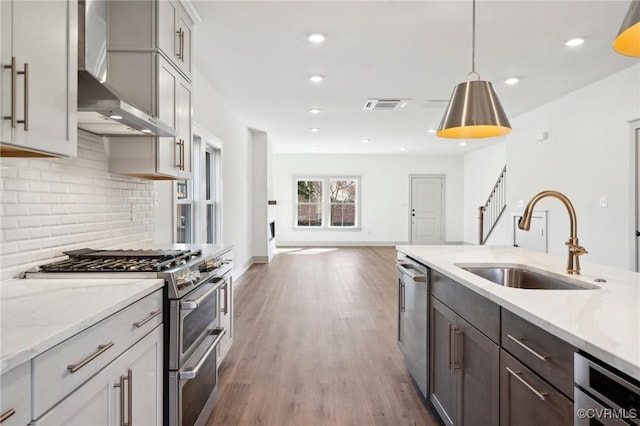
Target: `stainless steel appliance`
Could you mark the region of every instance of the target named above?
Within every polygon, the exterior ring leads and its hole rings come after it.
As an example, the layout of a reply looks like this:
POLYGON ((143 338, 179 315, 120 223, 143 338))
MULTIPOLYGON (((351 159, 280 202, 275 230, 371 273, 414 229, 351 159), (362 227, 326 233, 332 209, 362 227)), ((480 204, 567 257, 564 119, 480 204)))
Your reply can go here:
POLYGON ((417 385, 423 397, 427 399, 428 391, 428 292, 427 268, 406 256, 402 255, 397 259, 399 301, 398 308, 398 344, 404 356, 406 368, 417 385))
POLYGON ((165 361, 164 388, 165 402, 164 419, 166 425, 177 426, 190 426, 208 419, 212 407, 213 393, 217 383, 217 346, 226 332, 219 324, 218 289, 224 288, 231 278, 232 262, 224 257, 224 250, 214 254, 205 254, 200 250, 102 250, 83 249, 65 253, 68 259, 40 266, 25 273, 25 278, 161 278, 165 279, 164 330, 165 361))
POLYGON ((576 353, 574 357, 574 377, 575 381, 574 394, 575 413, 574 418, 574 425, 579 426, 595 425, 616 426, 640 425, 640 382, 626 375, 599 361, 580 353, 576 353))

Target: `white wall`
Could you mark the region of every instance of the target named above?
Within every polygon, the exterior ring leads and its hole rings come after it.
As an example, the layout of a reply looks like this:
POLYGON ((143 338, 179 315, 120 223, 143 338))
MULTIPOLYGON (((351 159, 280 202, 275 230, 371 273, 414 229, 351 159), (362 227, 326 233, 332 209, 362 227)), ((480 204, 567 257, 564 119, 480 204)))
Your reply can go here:
POLYGON ((268 153, 268 147, 267 134, 253 129, 251 132, 252 139, 251 150, 252 168, 251 166, 252 180, 251 190, 252 200, 252 207, 251 211, 252 221, 252 253, 254 261, 266 262, 268 258, 268 207, 267 203, 268 195, 267 163, 268 153))
POLYGON ((106 146, 102 138, 79 132, 77 157, 68 159, 4 158, 0 160, 2 175, 0 222, 1 232, 0 256, 1 278, 11 277, 35 264, 45 263, 51 258, 62 256, 61 252, 86 247, 95 249, 110 248, 143 248, 152 246, 154 221, 153 204, 153 187, 150 181, 110 174, 106 146))
POLYGON ((463 205, 463 160, 462 156, 360 155, 289 155, 276 153, 274 161, 274 174, 275 194, 278 203, 276 210, 277 234, 278 245, 309 244, 386 244, 390 245, 408 242, 409 220, 408 216, 409 174, 445 174, 445 240, 451 242, 461 242, 463 237, 462 209, 463 205), (294 177, 305 175, 344 175, 361 177, 361 230, 302 230, 294 228, 294 177))
MULTIPOLYGON (((576 91, 512 120, 513 133, 507 137, 506 150, 508 173, 508 212, 516 209, 518 199, 526 202, 539 191, 549 189, 560 191, 569 197, 577 211, 579 242, 590 252, 582 258, 584 262, 595 262, 631 270, 633 260, 629 248, 633 237, 631 152, 629 121, 640 117, 640 65, 636 65, 576 91), (598 199, 604 195, 608 200, 608 208, 600 208, 598 199), (548 132, 548 140, 537 141, 536 136, 542 132, 548 132)), ((569 237, 568 215, 558 200, 546 199, 536 204, 536 209, 549 210, 548 223, 549 253, 565 256, 567 249, 564 243, 569 237)), ((509 241, 511 231, 508 226, 502 226, 495 238, 509 241)), ((477 172, 466 166, 466 181, 473 180, 477 172)), ((469 193, 465 195, 465 204, 472 203, 469 193)), ((510 213, 501 221, 510 220, 510 213)), ((465 235, 471 233, 465 228, 465 235)))
MULTIPOLYGON (((479 236, 478 227, 478 207, 483 205, 486 201, 502 170, 506 163, 506 142, 502 142, 488 146, 483 149, 467 154, 464 158, 464 207, 463 211, 464 231, 464 243, 477 244, 479 236)), ((504 215, 510 215, 509 211, 505 211, 504 215)), ((495 238, 490 237, 493 243, 495 238)), ((507 187, 509 182, 507 177, 507 187)))
POLYGON ((222 241, 224 245, 233 245, 235 262, 240 272, 246 268, 251 258, 251 241, 252 237, 251 210, 252 206, 250 185, 251 179, 250 158, 250 147, 251 135, 247 127, 197 67, 194 73, 193 91, 194 97, 193 103, 194 121, 216 137, 223 143, 222 162, 222 203, 223 209, 222 216, 222 241))

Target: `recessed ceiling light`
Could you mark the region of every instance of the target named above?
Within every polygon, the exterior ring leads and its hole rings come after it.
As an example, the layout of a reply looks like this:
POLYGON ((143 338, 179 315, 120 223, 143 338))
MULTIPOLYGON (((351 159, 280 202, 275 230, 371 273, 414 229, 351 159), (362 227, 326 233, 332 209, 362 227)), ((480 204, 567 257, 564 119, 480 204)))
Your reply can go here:
POLYGON ((309 110, 310 113, 315 114, 319 114, 322 110, 319 108, 313 108, 309 110))
POLYGON ((326 36, 324 34, 320 33, 312 33, 307 35, 307 38, 310 42, 315 43, 321 43, 325 41, 326 40, 326 36))
POLYGON ((365 143, 369 143, 370 141, 370 139, 363 139, 363 141, 361 142, 365 143))
POLYGON ((310 77, 309 75, 309 80, 315 83, 323 82, 324 78, 322 75, 311 75, 310 77))
POLYGON ((436 130, 438 129, 432 128, 428 130, 429 133, 434 134, 438 131, 436 130))
POLYGON ((152 134, 152 131, 148 129, 142 129, 141 132, 150 134, 151 132, 152 134))
POLYGON ((565 42, 565 45, 569 47, 576 47, 581 45, 586 41, 582 38, 577 37, 579 38, 574 38, 570 39, 565 42))
POLYGON ((314 132, 319 132, 320 129, 318 128, 310 128, 310 131, 316 133, 314 132))
POLYGON ((514 85, 518 83, 520 79, 513 77, 505 80, 505 83, 508 85, 514 85))
POLYGON ((108 117, 115 120, 121 120, 123 117, 119 115, 112 115, 108 117))
POLYGON ((459 145, 461 146, 465 146, 468 144, 465 142, 460 142, 459 145))
POLYGON ((312 150, 316 150, 319 148, 316 146, 312 146, 311 148, 312 150))
POLYGON ((408 148, 405 146, 404 146, 399 149, 402 151, 406 151, 408 148))

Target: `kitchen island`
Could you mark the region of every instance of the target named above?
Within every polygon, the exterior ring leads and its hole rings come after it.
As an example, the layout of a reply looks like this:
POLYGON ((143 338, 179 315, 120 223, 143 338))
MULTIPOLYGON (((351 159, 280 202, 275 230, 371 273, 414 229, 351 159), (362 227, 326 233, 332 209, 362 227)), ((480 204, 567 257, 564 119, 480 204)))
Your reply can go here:
POLYGON ((565 258, 513 247, 467 246, 407 246, 398 246, 399 292, 399 343, 409 369, 412 359, 403 344, 408 328, 416 318, 407 318, 406 313, 413 302, 407 299, 407 287, 423 282, 428 295, 427 338, 428 397, 445 424, 534 424, 583 425, 582 408, 620 409, 625 418, 640 424, 640 326, 640 274, 585 262, 580 275, 567 275, 565 258), (577 286, 570 290, 511 287, 497 284, 476 274, 483 267, 522 269, 537 273, 544 278, 556 278, 577 286), (610 388, 603 387, 594 402, 587 394, 594 395, 590 380, 596 370, 615 376, 612 383, 620 379, 630 383, 629 392, 619 401, 606 400, 610 388), (427 272, 421 277, 411 265, 412 260, 426 267, 427 272), (409 284, 406 277, 412 275, 414 284, 409 284))
POLYGON ((416 246, 405 245, 396 247, 398 250, 523 318, 578 348, 582 349, 635 378, 640 379, 640 273, 592 264, 583 261, 581 275, 572 275, 571 278, 601 288, 580 290, 531 290, 505 287, 495 284, 461 268, 456 264, 483 263, 496 263, 529 266, 559 274, 565 274, 565 258, 513 247, 470 246, 416 246), (593 282, 602 278, 607 282, 593 282))

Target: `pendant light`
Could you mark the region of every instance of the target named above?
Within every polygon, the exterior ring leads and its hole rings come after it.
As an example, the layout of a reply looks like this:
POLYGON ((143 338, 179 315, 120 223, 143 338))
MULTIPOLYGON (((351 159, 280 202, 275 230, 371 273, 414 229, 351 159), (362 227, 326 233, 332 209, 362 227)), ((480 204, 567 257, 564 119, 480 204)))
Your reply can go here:
POLYGON ((617 36, 613 43, 613 47, 615 51, 623 55, 635 57, 640 57, 640 0, 633 0, 624 19, 617 36))
POLYGON ((480 80, 480 76, 475 70, 475 44, 476 2, 473 0, 472 49, 472 70, 467 76, 467 81, 459 84, 455 87, 447 108, 440 124, 437 135, 444 138, 462 139, 483 138, 507 135, 511 130, 511 126, 490 81, 480 80), (475 75, 476 81, 470 78, 475 75))

